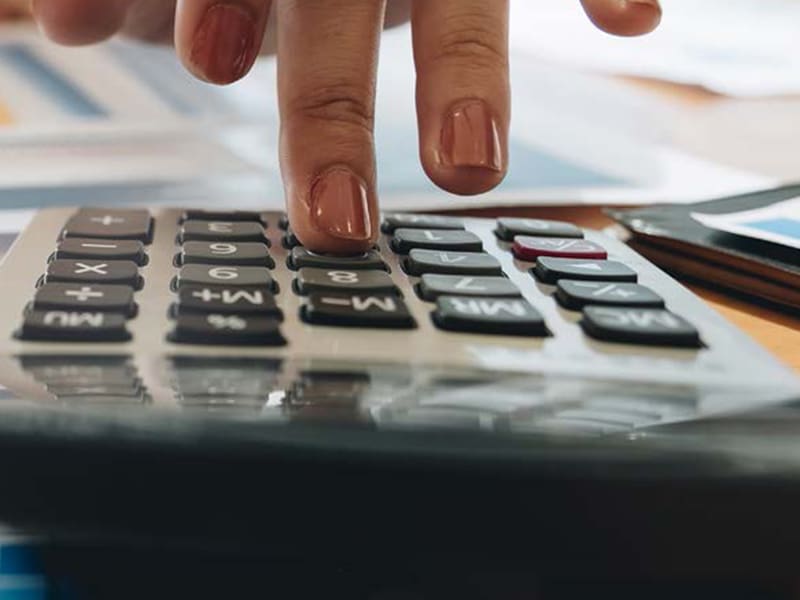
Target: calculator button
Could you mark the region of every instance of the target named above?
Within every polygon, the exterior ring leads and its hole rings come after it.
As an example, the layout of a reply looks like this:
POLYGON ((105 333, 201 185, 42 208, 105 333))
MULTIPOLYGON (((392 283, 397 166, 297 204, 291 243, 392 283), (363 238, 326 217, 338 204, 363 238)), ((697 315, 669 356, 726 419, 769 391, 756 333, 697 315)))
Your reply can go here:
POLYGON ((191 264, 256 266, 270 268, 275 268, 275 263, 269 253, 268 247, 264 243, 246 242, 202 242, 197 241, 184 243, 179 256, 179 263, 183 265, 191 264))
POLYGON ((139 241, 129 240, 95 239, 83 238, 68 238, 60 241, 52 258, 56 260, 65 259, 92 259, 129 260, 141 266, 147 263, 147 257, 143 243, 139 241))
POLYGON ((335 270, 327 269, 305 268, 299 270, 295 283, 296 290, 303 295, 318 292, 386 293, 395 294, 399 291, 389 274, 384 271, 335 270))
POLYGON ((664 299, 649 288, 641 285, 630 283, 598 282, 566 280, 562 280, 557 283, 556 297, 562 306, 571 309, 581 309, 587 305, 595 305, 652 308, 664 308, 664 299))
POLYGON ((153 221, 149 212, 145 210, 118 210, 86 208, 78 211, 74 216, 69 219, 62 232, 63 238, 100 238, 136 240, 149 244, 152 238, 153 221))
POLYGON ((666 310, 654 309, 618 308, 595 306, 587 306, 584 310, 581 324, 584 330, 589 336, 605 341, 635 344, 696 347, 701 345, 698 330, 683 318, 666 310))
POLYGON ((521 236, 516 236, 512 249, 514 256, 520 260, 534 262, 540 257, 546 256, 579 259, 607 259, 607 253, 605 249, 598 244, 587 240, 571 238, 556 238, 521 236))
POLYGON ((575 225, 566 222, 546 220, 518 218, 501 218, 497 220, 497 227, 495 232, 498 238, 505 241, 513 241, 516 236, 521 235, 541 237, 572 238, 584 238, 583 231, 575 225))
POLYGON ((179 272, 174 284, 174 288, 179 290, 183 285, 199 285, 203 286, 214 285, 219 285, 235 287, 253 287, 276 291, 276 285, 269 270, 263 267, 241 266, 216 266, 191 264, 182 267, 179 272))
POLYGON ((555 284, 559 279, 566 279, 590 281, 623 282, 637 282, 637 273, 621 262, 602 260, 580 260, 552 257, 542 257, 537 260, 536 266, 532 269, 532 273, 543 283, 555 284))
POLYGON ((427 274, 422 276, 419 285, 419 293, 424 300, 432 301, 442 295, 463 296, 506 297, 521 297, 520 291, 516 285, 505 277, 492 277, 470 276, 427 274))
POLYGON ((397 253, 404 254, 415 248, 435 250, 444 250, 474 252, 481 252, 483 248, 481 239, 474 233, 467 231, 432 229, 417 229, 404 228, 395 230, 391 245, 392 249, 397 253))
POLYGON ((457 252, 416 249, 412 249, 404 263, 404 270, 411 275, 418 276, 426 273, 449 274, 455 275, 462 274, 467 274, 489 276, 502 274, 502 268, 500 262, 490 254, 478 252, 457 252))
POLYGON ((50 385, 46 385, 47 391, 60 399, 66 397, 105 396, 130 397, 136 397, 141 396, 143 390, 140 385, 133 382, 129 384, 102 384, 68 385, 60 384, 50 385))
POLYGON ((302 307, 301 316, 307 323, 337 326, 352 327, 385 328, 407 329, 416 327, 415 322, 403 300, 392 294, 354 294, 332 293, 316 293, 309 296, 308 303, 302 307))
POLYGON ((285 213, 280 216, 279 220, 278 225, 280 229, 285 231, 290 228, 290 224, 288 214, 285 213))
POLYGON ((257 242, 266 243, 264 228, 259 222, 215 221, 195 221, 185 221, 180 229, 179 239, 181 243, 192 241, 218 241, 257 242))
POLYGON ((282 346, 287 343, 280 331, 279 323, 276 319, 214 313, 201 315, 197 314, 182 314, 177 317, 175 327, 168 338, 171 342, 185 344, 218 345, 233 345, 282 346))
POLYGON ((55 260, 48 264, 47 271, 44 279, 44 283, 63 282, 80 282, 125 285, 137 289, 141 287, 142 281, 137 264, 131 261, 99 260, 94 259, 74 260, 63 259, 55 260))
POLYGON ((282 241, 284 247, 288 249, 294 248, 298 246, 303 246, 299 239, 290 227, 287 227, 283 236, 282 241))
POLYGON ((544 319, 540 313, 524 299, 502 298, 476 298, 460 296, 443 296, 437 299, 437 308, 433 315, 434 323, 441 329, 455 331, 494 334, 544 337, 549 335, 544 319))
POLYGON ((342 256, 326 255, 314 253, 302 247, 296 247, 291 250, 287 263, 289 267, 294 270, 306 267, 330 269, 361 270, 387 270, 385 263, 378 253, 374 250, 355 256, 342 256))
POLYGON ((194 210, 185 210, 180 219, 181 224, 187 221, 223 221, 246 222, 253 222, 260 223, 263 227, 267 227, 268 223, 265 214, 257 211, 234 211, 216 210, 194 209, 194 210))
POLYGON ((459 230, 464 230, 464 222, 461 218, 441 216, 409 214, 400 213, 385 215, 381 227, 382 232, 390 234, 401 228, 420 229, 459 230))
POLYGON ((120 285, 100 285, 57 283, 48 283, 38 288, 35 293, 32 306, 33 310, 84 310, 94 312, 115 312, 131 316, 135 315, 134 291, 132 287, 120 285))
POLYGON ((17 334, 22 340, 41 341, 87 342, 118 342, 130 340, 131 336, 126 327, 126 319, 123 315, 111 313, 75 311, 49 310, 38 311, 29 311, 25 316, 23 323, 17 334))
POLYGON ((276 303, 274 295, 269 289, 263 289, 213 286, 184 285, 179 290, 176 314, 193 313, 254 314, 280 319, 282 314, 276 303))

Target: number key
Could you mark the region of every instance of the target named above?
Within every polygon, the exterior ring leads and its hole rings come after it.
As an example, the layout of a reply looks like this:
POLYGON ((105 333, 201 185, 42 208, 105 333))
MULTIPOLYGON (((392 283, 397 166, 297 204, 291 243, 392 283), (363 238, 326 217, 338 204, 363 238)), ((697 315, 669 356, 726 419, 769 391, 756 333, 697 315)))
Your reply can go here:
POLYGON ((192 241, 221 241, 256 242, 267 243, 263 226, 258 222, 216 221, 190 221, 183 222, 179 237, 181 243, 192 241))
POLYGON ((475 234, 469 231, 451 230, 419 229, 402 228, 395 231, 391 244, 392 249, 399 254, 408 254, 410 250, 417 248, 433 250, 443 250, 473 252, 481 252, 483 248, 481 239, 475 234))
POLYGON ((184 265, 191 264, 256 266, 274 268, 275 264, 266 245, 262 243, 246 242, 237 243, 229 242, 195 242, 185 242, 178 257, 178 263, 184 265))
POLYGON ((316 292, 334 292, 338 291, 382 293, 398 293, 398 289, 388 274, 384 271, 354 271, 330 269, 304 268, 299 270, 295 283, 295 289, 299 294, 306 295, 316 292))
POLYGON ((190 264, 182 267, 178 275, 173 282, 173 288, 179 290, 186 284, 203 286, 214 285, 224 285, 240 287, 256 287, 275 291, 277 286, 268 269, 262 267, 242 266, 217 266, 190 264))

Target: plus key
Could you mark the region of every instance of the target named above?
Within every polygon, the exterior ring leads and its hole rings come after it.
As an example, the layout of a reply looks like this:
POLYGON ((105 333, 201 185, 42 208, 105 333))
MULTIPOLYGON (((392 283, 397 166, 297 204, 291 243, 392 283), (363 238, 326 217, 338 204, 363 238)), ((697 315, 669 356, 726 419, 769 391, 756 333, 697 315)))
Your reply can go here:
POLYGON ((36 291, 31 308, 36 311, 77 310, 100 312, 116 312, 130 317, 135 315, 134 291, 132 287, 121 285, 87 285, 63 283, 46 283, 36 291))

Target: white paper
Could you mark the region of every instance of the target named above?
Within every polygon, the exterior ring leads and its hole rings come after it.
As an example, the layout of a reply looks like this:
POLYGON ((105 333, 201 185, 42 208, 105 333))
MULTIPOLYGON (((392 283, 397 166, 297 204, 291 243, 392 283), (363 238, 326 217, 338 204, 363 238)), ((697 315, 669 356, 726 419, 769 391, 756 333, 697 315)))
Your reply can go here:
POLYGON ((725 232, 757 239, 789 247, 800 249, 800 196, 786 201, 774 204, 768 207, 740 212, 717 215, 698 213, 692 213, 692 217, 705 226, 725 232))
POLYGON ((793 0, 662 0, 664 15, 661 25, 655 33, 639 38, 617 38, 601 32, 590 23, 577 0, 512 0, 512 45, 516 50, 565 65, 607 73, 631 75, 702 86, 723 94, 746 97, 792 94, 800 92, 800 52, 798 42, 798 25, 800 21, 800 2, 793 0))

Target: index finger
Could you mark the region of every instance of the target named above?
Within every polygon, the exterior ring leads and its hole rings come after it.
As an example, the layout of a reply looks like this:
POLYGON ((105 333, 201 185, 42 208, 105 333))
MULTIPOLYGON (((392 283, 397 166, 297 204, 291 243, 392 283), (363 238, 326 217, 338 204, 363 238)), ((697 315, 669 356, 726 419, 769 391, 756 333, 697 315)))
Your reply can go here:
POLYGON ((660 22, 662 13, 659 0, 581 0, 583 6, 590 19, 601 29, 612 34, 624 36, 633 36, 645 34, 656 28, 660 22))

